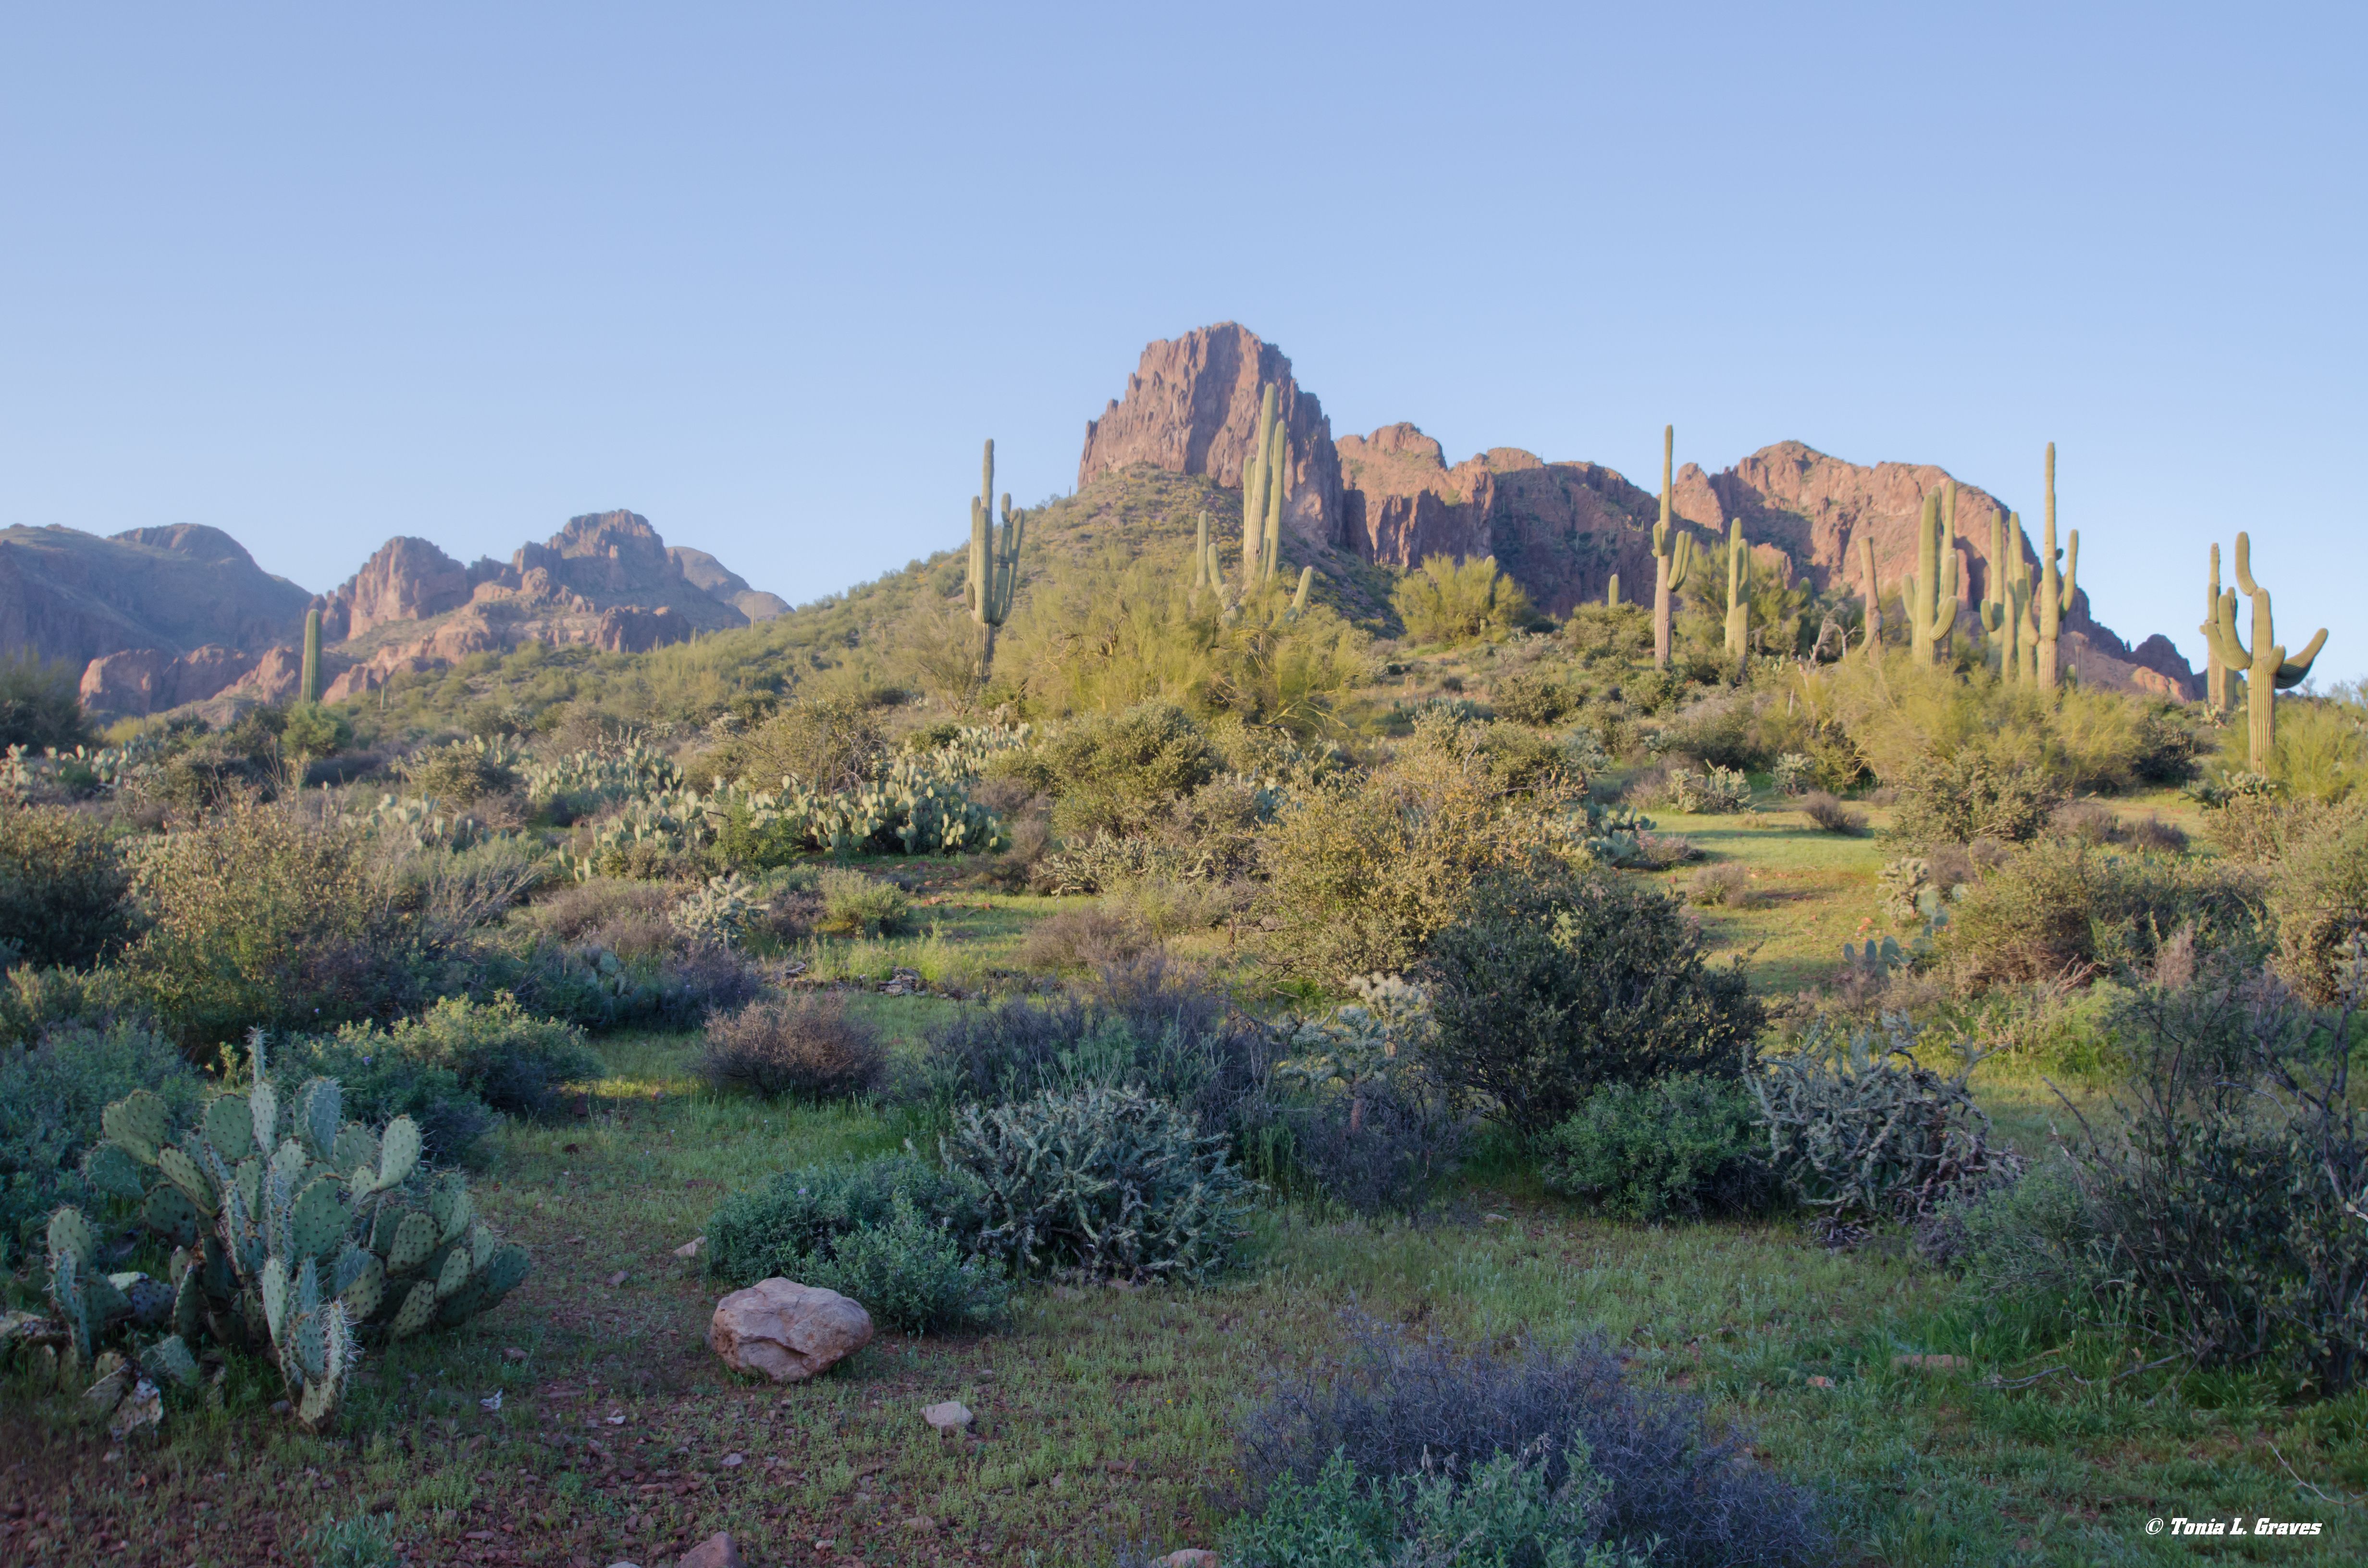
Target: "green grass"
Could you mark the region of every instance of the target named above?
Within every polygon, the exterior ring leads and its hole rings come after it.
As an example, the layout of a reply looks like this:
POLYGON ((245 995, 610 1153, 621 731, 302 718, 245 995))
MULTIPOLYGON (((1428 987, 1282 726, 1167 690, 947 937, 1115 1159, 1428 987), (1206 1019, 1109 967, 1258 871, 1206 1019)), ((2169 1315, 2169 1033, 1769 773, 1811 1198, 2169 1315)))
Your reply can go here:
MULTIPOLYGON (((308 1439, 264 1409, 277 1391, 244 1373, 222 1411, 179 1415, 162 1447, 118 1450, 24 1376, 8 1384, 1 1424, 12 1494, 71 1532, 15 1523, 0 1545, 7 1562, 225 1564, 264 1562, 324 1515, 390 1509, 412 1562, 654 1562, 723 1528, 755 1563, 1089 1562, 1121 1539, 1168 1548, 1217 1541, 1229 1494, 1234 1423, 1269 1379, 1329 1354, 1353 1313, 1469 1341, 1602 1333, 1629 1355, 1634 1375, 1705 1398, 1718 1418, 1749 1425, 1757 1459, 1826 1488, 1851 1563, 2184 1562, 2201 1549, 2144 1535, 2147 1517, 2247 1513, 2327 1520, 2319 1542, 2214 1543, 2221 1554, 2330 1564, 2368 1555, 2368 1516, 2298 1491, 2296 1476, 2337 1498, 2368 1489, 2368 1398, 2293 1406, 2259 1382, 2128 1372, 2127 1347, 2109 1339, 2058 1341, 1890 1247, 1828 1255, 1790 1222, 1640 1227, 1594 1221, 1485 1161, 1442 1218, 1368 1227, 1282 1208, 1262 1217, 1249 1267, 1208 1291, 1030 1289, 1007 1332, 977 1339, 885 1335, 819 1381, 780 1391, 732 1379, 700 1338, 718 1288, 675 1256, 726 1192, 796 1165, 884 1153, 930 1134, 912 1115, 860 1108, 803 1108, 706 1094, 689 1074, 694 1038, 643 1035, 603 1043, 610 1072, 589 1120, 503 1128, 475 1184, 483 1210, 535 1254, 536 1273, 496 1313, 371 1358, 338 1437, 308 1439), (952 1452, 931 1440, 919 1407, 951 1396, 978 1413, 981 1443, 952 1452), (1923 1352, 1967 1357, 1964 1376, 1900 1371, 1893 1358, 1923 1352)), ((907 1049, 950 1003, 871 995, 852 1001, 907 1049)))

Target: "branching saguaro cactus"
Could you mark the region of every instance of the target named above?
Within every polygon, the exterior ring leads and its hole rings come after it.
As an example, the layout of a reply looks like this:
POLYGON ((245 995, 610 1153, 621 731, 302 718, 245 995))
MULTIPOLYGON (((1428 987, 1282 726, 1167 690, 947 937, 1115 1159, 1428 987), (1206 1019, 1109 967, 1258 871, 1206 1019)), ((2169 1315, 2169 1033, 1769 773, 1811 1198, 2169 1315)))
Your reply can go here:
POLYGON ((2070 532, 2068 556, 2058 548, 2055 495, 2055 447, 2052 441, 2046 447, 2044 536, 2041 557, 2041 578, 2037 586, 2037 637, 2036 680, 2042 689, 2055 690, 2060 679, 2060 643, 2062 622, 2076 599, 2078 530, 2070 532), (2066 556, 2060 574, 2058 564, 2059 556, 2066 556))
POLYGON ((1740 518, 1732 520, 1729 541, 1727 606, 1725 629, 1725 650, 1729 658, 1741 660, 1748 652, 1750 607, 1749 597, 1751 577, 1749 551, 1745 540, 1740 518))
POLYGON ((1654 612, 1655 657, 1656 667, 1667 667, 1671 657, 1673 597, 1691 579, 1696 558, 1693 538, 1672 520, 1672 481, 1673 426, 1665 426, 1664 470, 1659 499, 1659 518, 1652 531, 1652 548, 1656 562, 1654 612))
POLYGON ((2240 531, 2236 538, 2234 562, 2237 584, 2251 600, 2252 644, 2249 651, 2239 639, 2237 627, 2237 592, 2232 589, 2219 595, 2214 618, 2203 629, 2220 662, 2245 676, 2248 696, 2250 766, 2255 772, 2267 772, 2275 743, 2275 691, 2292 688, 2305 679, 2328 634, 2322 627, 2296 658, 2288 660, 2284 647, 2276 644, 2271 595, 2258 585, 2249 570, 2249 536, 2240 531))
POLYGON ((2210 563, 2205 621, 2199 629, 2205 637, 2207 644, 2207 707, 2215 717, 2225 715, 2230 708, 2229 665, 2222 657, 2218 642, 2213 634, 2222 592, 2220 548, 2215 541, 2210 548, 2210 563))
POLYGON ((322 613, 316 606, 308 609, 304 625, 299 700, 313 704, 320 700, 323 689, 321 662, 322 638, 322 613))
POLYGON ((1905 596, 1912 656, 1918 665, 1935 665, 1955 625, 1959 583, 1958 557, 1954 545, 1955 487, 1952 481, 1946 488, 1945 510, 1941 492, 1926 494, 1918 524, 1918 572, 1905 581, 1905 596))
POLYGON ((1277 417, 1277 388, 1269 384, 1263 392, 1259 421, 1249 457, 1246 459, 1243 474, 1244 501, 1242 584, 1244 595, 1274 577, 1278 565, 1285 479, 1287 475, 1287 432, 1277 417))
POLYGON ((1882 615, 1879 581, 1872 536, 1861 534, 1858 540, 1861 569, 1861 591, 1863 603, 1864 630, 1862 645, 1870 659, 1879 659, 1881 652, 1882 615))
POLYGON ((972 616, 982 630, 977 679, 983 685, 990 674, 996 633, 1006 621, 1013 603, 1026 514, 1014 509, 1008 493, 1001 497, 1001 528, 997 529, 991 511, 994 482, 994 444, 991 438, 985 443, 981 493, 972 502, 972 537, 966 593, 972 616))
POLYGON ((2021 550, 2022 535, 2019 514, 2008 513, 2006 529, 2009 552, 1995 569, 2001 580, 2000 591, 2003 601, 2002 630, 1998 642, 2001 678, 2011 685, 2036 681, 2037 633, 2033 620, 2034 595, 2030 564, 2021 550))

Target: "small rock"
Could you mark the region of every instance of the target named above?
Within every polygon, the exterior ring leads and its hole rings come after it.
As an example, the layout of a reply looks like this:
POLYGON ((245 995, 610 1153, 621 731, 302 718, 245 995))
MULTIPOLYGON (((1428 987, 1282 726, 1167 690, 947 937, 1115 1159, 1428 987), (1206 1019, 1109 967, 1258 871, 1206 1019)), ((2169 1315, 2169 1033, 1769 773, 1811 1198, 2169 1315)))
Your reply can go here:
POLYGON ((835 1291, 809 1287, 778 1277, 724 1296, 716 1306, 708 1334, 708 1345, 735 1371, 760 1374, 777 1382, 802 1382, 822 1372, 870 1341, 873 1335, 872 1321, 860 1304, 835 1291))
POLYGON ((621 1287, 628 1278, 628 1270, 618 1270, 609 1276, 607 1280, 607 1285, 612 1289, 621 1287))
POLYGON ((1965 1369, 1971 1364, 1966 1358, 1945 1354, 1915 1355, 1914 1354, 1894 1356, 1892 1364, 1896 1369, 1936 1372, 1947 1372, 1965 1369))
POLYGON ((685 1259, 695 1259, 699 1255, 707 1238, 702 1234, 674 1249, 673 1256, 685 1259))
POLYGON ((916 1516, 907 1517, 902 1521, 904 1528, 916 1532, 934 1531, 937 1527, 935 1521, 928 1516, 916 1516))
POLYGON ((506 1359, 516 1362, 522 1362, 528 1358, 528 1351, 521 1347, 511 1346, 504 1348, 503 1355, 506 1359))
POLYGON ((620 1561, 609 1565, 609 1568, 639 1568, 638 1564, 624 1561, 620 1561))
POLYGON ((1219 1568, 1220 1559, 1214 1551, 1202 1549, 1180 1549, 1155 1561, 1155 1568, 1219 1568))
POLYGON ((744 1454, 737 1452, 734 1452, 726 1455, 722 1459, 721 1463, 723 1467, 727 1469, 739 1467, 746 1462, 744 1454))
POLYGON ((1491 1211, 1483 1214, 1484 1222, 1493 1224, 1509 1223, 1508 1216, 1491 1211))
POLYGON ((1834 1381, 1828 1377, 1820 1375, 1808 1377, 1807 1385, 1813 1388, 1823 1388, 1829 1389, 1835 1386, 1834 1381))
POLYGON ((925 1407, 921 1414, 928 1424, 944 1436, 957 1436, 966 1431, 973 1420, 973 1413, 960 1402, 949 1400, 925 1407))
POLYGON ((744 1561, 735 1547, 729 1532, 719 1532, 691 1548, 677 1560, 677 1568, 745 1568, 744 1561))

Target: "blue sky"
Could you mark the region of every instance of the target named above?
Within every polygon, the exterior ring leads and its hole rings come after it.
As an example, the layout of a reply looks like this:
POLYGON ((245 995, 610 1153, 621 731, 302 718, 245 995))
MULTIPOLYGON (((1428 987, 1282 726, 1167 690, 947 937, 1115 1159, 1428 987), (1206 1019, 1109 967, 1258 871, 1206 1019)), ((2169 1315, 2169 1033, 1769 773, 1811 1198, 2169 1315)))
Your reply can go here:
POLYGON ((214 523, 308 588, 330 587, 395 532, 501 556, 578 512, 626 506, 791 600, 809 600, 963 538, 981 437, 996 437, 1004 484, 1026 501, 1071 487, 1085 422, 1121 392, 1144 342, 1230 316, 1284 347, 1342 434, 1412 418, 1459 457, 1495 444, 1607 462, 1649 484, 1664 421, 1709 469, 1786 437, 1856 460, 1933 460, 2035 515, 2044 442, 2060 443, 2059 501, 2100 615, 2131 638, 2165 630, 2198 659, 2205 545, 2246 527, 2290 645, 2329 625, 2322 679, 2368 676, 2363 469, 2363 17, 2359 6, 620 6, 8 7, 0 39, 0 524, 214 523))

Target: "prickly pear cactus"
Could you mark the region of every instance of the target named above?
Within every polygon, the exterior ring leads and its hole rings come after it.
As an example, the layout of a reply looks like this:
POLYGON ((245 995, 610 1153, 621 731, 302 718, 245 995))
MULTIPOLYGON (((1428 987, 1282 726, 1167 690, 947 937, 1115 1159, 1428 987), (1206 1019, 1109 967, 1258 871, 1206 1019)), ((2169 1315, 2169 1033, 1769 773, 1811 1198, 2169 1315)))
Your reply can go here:
POLYGON ((421 1131, 406 1116, 375 1131, 345 1119, 336 1082, 316 1077, 283 1100, 260 1072, 248 1094, 217 1096, 178 1142, 165 1103, 143 1092, 108 1108, 102 1121, 108 1138, 84 1162, 92 1187, 133 1207, 142 1224, 174 1249, 171 1282, 97 1271, 97 1235, 78 1210, 62 1209, 51 1222, 51 1302, 85 1363, 108 1334, 122 1326, 171 1333, 139 1354, 158 1358, 157 1386, 195 1378, 192 1346, 205 1338, 270 1356, 280 1372, 299 1421, 316 1431, 333 1423, 369 1335, 393 1340, 490 1310, 525 1278, 530 1263, 523 1248, 503 1242, 476 1214, 463 1177, 451 1172, 431 1179, 420 1169, 421 1131))

